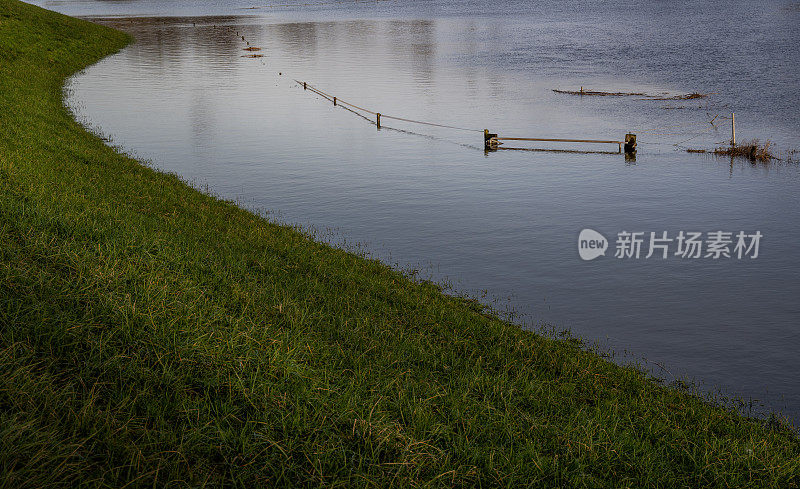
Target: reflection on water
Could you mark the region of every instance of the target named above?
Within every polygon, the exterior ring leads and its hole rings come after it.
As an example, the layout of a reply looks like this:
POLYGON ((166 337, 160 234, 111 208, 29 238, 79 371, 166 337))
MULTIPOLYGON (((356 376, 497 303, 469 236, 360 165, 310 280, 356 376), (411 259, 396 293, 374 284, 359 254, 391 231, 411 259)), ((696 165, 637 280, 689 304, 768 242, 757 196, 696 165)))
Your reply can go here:
MULTIPOLYGON (((138 42, 79 75, 69 85, 69 103, 79 116, 127 150, 254 209, 269 209, 284 221, 337 230, 336 239, 360 242, 389 263, 424 267, 435 278, 450 277, 461 290, 484 290, 509 300, 532 323, 545 321, 621 351, 629 349, 668 367, 671 375, 687 375, 731 392, 762 399, 800 420, 800 385, 796 383, 800 284, 798 166, 788 164, 755 165, 684 153, 686 145, 708 148, 730 136, 723 122, 716 129, 707 120, 736 108, 741 134, 772 138, 785 147, 798 139, 797 112, 774 115, 755 102, 742 103, 741 84, 754 85, 748 96, 779 105, 797 105, 798 50, 786 40, 795 30, 767 5, 754 22, 775 25, 768 38, 746 29, 755 44, 775 47, 759 60, 733 50, 718 60, 716 43, 726 41, 713 25, 695 37, 691 57, 658 46, 685 46, 685 27, 652 26, 662 38, 630 27, 659 6, 639 7, 618 23, 589 22, 579 6, 553 8, 526 2, 527 12, 483 15, 472 2, 463 2, 464 10, 432 2, 416 15, 374 15, 366 8, 323 15, 312 11, 260 12, 258 17, 132 18, 100 20, 133 32, 138 42), (758 260, 617 260, 612 253, 591 262, 581 262, 576 249, 577 234, 588 227, 613 239, 619 231, 761 231, 764 237, 758 260), (408 132, 381 129, 293 83, 295 76, 358 105, 389 114, 518 136, 619 139, 627 132, 639 133, 639 152, 635 163, 618 154, 506 151, 484 153, 482 134, 384 121, 383 125, 408 132), (718 92, 701 101, 643 101, 633 97, 570 97, 551 90, 583 86, 655 93, 718 92), (777 56, 784 61, 768 81, 760 74, 777 56), (260 48, 264 58, 244 58, 246 43, 260 48), (740 79, 717 64, 740 67, 740 79)), ((626 4, 595 8, 596 19, 612 20, 626 4)), ((537 149, 603 151, 614 148, 544 144, 537 149)), ((666 24, 674 13, 661 12, 666 24)))

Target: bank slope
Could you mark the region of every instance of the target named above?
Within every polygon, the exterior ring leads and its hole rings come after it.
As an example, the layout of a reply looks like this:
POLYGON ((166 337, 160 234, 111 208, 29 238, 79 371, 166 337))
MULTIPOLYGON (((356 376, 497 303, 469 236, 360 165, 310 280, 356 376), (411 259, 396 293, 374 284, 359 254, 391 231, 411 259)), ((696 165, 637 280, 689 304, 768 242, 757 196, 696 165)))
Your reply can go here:
POLYGON ((62 105, 62 84, 66 76, 123 47, 130 40, 122 33, 10 0, 0 0, 0 482, 7 487, 78 486, 273 486, 277 485, 359 487, 373 486, 732 487, 798 487, 800 447, 793 436, 658 385, 633 370, 616 366, 567 342, 551 341, 487 316, 468 302, 443 295, 434 286, 417 284, 381 264, 312 241, 294 230, 273 224, 119 154, 82 129, 62 105))

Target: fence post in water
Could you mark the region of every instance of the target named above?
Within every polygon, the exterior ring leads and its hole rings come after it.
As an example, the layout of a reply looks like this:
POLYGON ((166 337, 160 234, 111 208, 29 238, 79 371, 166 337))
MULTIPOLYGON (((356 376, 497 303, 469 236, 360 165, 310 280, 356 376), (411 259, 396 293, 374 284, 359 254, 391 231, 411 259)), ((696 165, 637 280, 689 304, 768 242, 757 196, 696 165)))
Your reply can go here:
POLYGON ((337 99, 334 95, 333 100, 333 105, 336 106, 337 104, 337 99))
POLYGON ((731 146, 736 146, 735 122, 735 113, 732 112, 731 116, 732 124, 732 131, 731 146))
POLYGON ((625 140, 624 149, 626 154, 630 154, 636 152, 637 143, 635 134, 629 133, 625 135, 625 140))
POLYGON ((488 129, 484 129, 484 141, 486 150, 497 150, 498 143, 496 139, 498 135, 493 133, 489 133, 488 129))
POLYGON ((303 83, 304 90, 308 89, 307 88, 307 84, 308 83, 304 82, 303 83))
POLYGON ((382 128, 381 127, 381 121, 380 123, 381 118, 381 114, 379 113, 377 113, 376 116, 376 124, 378 129, 382 128))

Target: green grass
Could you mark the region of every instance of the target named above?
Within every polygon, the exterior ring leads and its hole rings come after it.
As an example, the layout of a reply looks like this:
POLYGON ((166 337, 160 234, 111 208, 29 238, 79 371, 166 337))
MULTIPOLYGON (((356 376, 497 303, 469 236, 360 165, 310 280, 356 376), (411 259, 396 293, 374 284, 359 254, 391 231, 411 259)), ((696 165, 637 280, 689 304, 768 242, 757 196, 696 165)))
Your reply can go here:
POLYGON ((124 46, 130 39, 118 32, 10 0, 0 0, 0 486, 233 487, 535 486, 540 487, 799 487, 800 443, 789 431, 751 420, 687 394, 659 386, 634 369, 614 365, 568 341, 553 341, 489 316, 468 301, 444 295, 432 284, 418 284, 379 263, 317 243, 295 230, 269 222, 115 152, 80 127, 61 104, 63 78, 124 46))

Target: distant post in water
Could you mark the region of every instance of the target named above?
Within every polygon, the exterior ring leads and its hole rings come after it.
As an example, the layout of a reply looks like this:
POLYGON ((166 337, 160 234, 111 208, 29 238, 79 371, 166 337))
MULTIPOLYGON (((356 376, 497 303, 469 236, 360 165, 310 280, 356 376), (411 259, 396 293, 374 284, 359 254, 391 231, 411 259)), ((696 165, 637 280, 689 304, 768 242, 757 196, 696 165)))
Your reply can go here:
POLYGON ((624 150, 626 154, 631 154, 636 152, 637 144, 636 134, 627 133, 625 136, 624 150))
POLYGON ((337 99, 334 95, 333 100, 333 105, 336 106, 337 104, 337 99))
POLYGON ((305 82, 303 82, 303 87, 305 91, 307 88, 307 83, 305 82))
POLYGON ((736 142, 735 123, 735 113, 731 113, 732 127, 732 131, 731 146, 736 146, 736 142))
POLYGON ((381 115, 382 114, 378 113, 376 115, 376 124, 378 129, 382 128, 381 127, 381 115))

